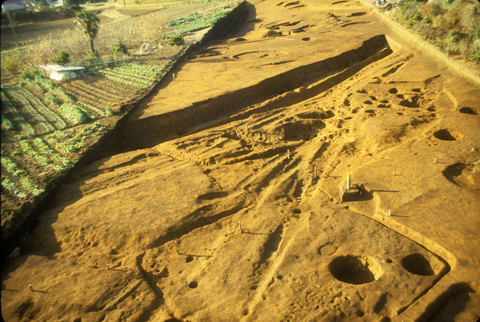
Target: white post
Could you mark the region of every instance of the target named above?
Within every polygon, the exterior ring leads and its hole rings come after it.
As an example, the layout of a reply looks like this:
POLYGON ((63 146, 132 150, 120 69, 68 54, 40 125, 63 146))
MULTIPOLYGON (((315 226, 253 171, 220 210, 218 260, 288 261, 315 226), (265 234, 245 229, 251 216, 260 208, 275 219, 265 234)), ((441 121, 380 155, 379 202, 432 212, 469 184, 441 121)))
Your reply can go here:
POLYGON ((347 175, 347 179, 346 186, 347 190, 350 189, 351 185, 351 174, 349 174, 347 175))
POLYGON ((290 156, 289 149, 287 149, 287 158, 290 159, 290 156))
POLYGON ((435 164, 437 159, 435 157, 434 162, 435 164))
POLYGON ((316 178, 316 171, 317 169, 315 165, 314 170, 314 178, 316 178))
POLYGON ((241 233, 243 233, 242 226, 241 227, 241 222, 240 221, 238 222, 239 228, 241 233))
POLYGON ((175 241, 175 245, 176 249, 178 255, 180 255, 179 249, 178 246, 178 241, 175 241))
POLYGON ((107 266, 107 270, 111 269, 109 268, 109 264, 105 265, 107 266))
POLYGON ((246 123, 245 126, 246 135, 248 135, 248 123, 246 123))

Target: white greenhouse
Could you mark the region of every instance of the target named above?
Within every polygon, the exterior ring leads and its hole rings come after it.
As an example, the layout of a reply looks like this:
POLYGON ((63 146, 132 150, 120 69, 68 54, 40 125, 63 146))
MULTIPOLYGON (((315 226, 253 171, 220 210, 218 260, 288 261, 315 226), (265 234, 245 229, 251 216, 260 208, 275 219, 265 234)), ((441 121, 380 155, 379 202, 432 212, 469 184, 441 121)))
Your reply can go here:
POLYGON ((58 81, 67 80, 72 78, 76 78, 83 74, 83 70, 86 68, 82 66, 66 66, 54 65, 48 64, 50 65, 40 65, 44 72, 44 76, 58 81))

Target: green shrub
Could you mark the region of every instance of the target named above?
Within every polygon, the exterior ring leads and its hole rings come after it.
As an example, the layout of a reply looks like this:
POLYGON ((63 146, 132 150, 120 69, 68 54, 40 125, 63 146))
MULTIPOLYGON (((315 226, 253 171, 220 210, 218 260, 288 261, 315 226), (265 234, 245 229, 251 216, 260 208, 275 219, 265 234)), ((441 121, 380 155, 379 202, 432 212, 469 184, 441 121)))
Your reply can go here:
POLYGON ((414 16, 413 19, 417 21, 421 21, 423 19, 422 15, 420 11, 417 11, 414 16))
POLYGON ((114 113, 113 109, 109 106, 106 107, 106 112, 107 116, 110 116, 114 114, 114 113))
POLYGON ((58 100, 50 93, 47 93, 45 96, 46 99, 57 105, 59 104, 58 100))
POLYGON ((24 65, 22 60, 22 56, 20 55, 12 56, 14 55, 2 55, 1 60, 1 68, 8 73, 15 73, 21 70, 22 66, 24 65))
POLYGON ((128 54, 128 50, 125 44, 124 44, 120 41, 119 41, 115 44, 114 48, 111 49, 111 55, 112 59, 116 60, 119 59, 118 54, 120 52, 124 54, 128 54))
POLYGON ((21 79, 28 80, 26 79, 33 80, 35 79, 35 75, 33 73, 34 70, 23 70, 19 76, 21 79))
POLYGON ((182 36, 183 35, 174 35, 169 38, 169 45, 173 46, 177 46, 185 44, 185 42, 182 36))
POLYGON ((473 61, 477 63, 478 64, 480 64, 480 50, 478 50, 472 54, 469 58, 470 61, 473 61))
POLYGON ((12 122, 6 117, 5 117, 2 112, 1 117, 1 125, 5 127, 8 130, 13 130, 14 128, 14 126, 12 122))
POLYGON ((70 61, 70 54, 68 52, 62 51, 58 54, 58 55, 56 60, 55 61, 57 64, 62 65, 68 64, 70 61))

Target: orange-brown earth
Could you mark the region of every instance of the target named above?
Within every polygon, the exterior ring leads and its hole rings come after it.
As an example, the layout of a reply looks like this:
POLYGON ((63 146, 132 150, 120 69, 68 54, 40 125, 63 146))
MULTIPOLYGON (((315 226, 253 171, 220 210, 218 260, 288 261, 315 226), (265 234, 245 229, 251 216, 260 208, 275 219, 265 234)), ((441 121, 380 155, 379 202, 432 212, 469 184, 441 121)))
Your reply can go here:
POLYGON ((103 321, 474 321, 480 314, 480 242, 477 236, 480 225, 480 92, 472 79, 466 80, 397 35, 364 6, 353 2, 283 2, 267 0, 247 7, 247 17, 231 37, 211 44, 180 64, 173 79, 144 100, 122 128, 124 141, 132 150, 97 161, 79 170, 38 220, 38 224, 22 242, 20 256, 10 260, 2 269, 2 316, 8 321, 46 320, 103 321), (349 173, 362 192, 351 201, 341 202, 340 188, 349 173))

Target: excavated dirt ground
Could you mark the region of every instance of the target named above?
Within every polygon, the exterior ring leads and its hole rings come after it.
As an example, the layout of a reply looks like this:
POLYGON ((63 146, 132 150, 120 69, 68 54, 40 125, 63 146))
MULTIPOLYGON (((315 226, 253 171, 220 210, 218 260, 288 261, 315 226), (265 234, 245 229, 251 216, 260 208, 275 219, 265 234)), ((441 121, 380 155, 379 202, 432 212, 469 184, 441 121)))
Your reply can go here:
POLYGON ((99 160, 79 170, 40 217, 34 230, 21 242, 21 256, 11 259, 2 269, 2 315, 6 321, 378 321, 475 321, 480 314, 480 209, 480 90, 398 37, 367 8, 355 2, 302 1, 291 3, 267 0, 250 6, 243 23, 231 37, 217 42, 187 58, 175 71, 175 80, 164 84, 153 96, 147 97, 126 124, 122 134, 131 151, 99 160), (362 194, 342 204, 340 189, 349 173, 362 194))

